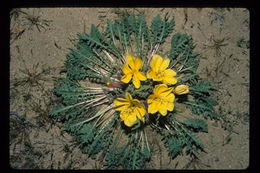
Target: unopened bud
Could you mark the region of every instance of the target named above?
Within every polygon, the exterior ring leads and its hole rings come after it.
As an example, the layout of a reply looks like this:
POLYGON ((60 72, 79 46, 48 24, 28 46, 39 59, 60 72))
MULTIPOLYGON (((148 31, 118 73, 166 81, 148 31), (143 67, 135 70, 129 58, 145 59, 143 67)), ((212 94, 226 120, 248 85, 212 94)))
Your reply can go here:
POLYGON ((189 93, 189 89, 188 85, 181 85, 177 86, 174 90, 174 93, 178 95, 186 94, 189 93))
POLYGON ((106 83, 108 87, 116 88, 120 87, 120 84, 115 82, 108 82, 106 83))

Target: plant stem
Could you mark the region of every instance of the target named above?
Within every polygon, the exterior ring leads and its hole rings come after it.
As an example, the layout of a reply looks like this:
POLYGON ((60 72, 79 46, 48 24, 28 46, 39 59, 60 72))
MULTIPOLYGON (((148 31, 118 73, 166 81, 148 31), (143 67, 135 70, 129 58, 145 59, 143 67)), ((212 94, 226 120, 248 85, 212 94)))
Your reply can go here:
POLYGON ((100 111, 95 115, 92 117, 88 119, 78 123, 73 126, 76 126, 82 124, 83 124, 92 120, 96 118, 104 113, 112 108, 112 106, 108 106, 106 109, 100 111))
POLYGON ((114 116, 110 116, 113 115, 115 112, 115 110, 111 109, 109 113, 107 113, 104 117, 99 123, 99 124, 96 125, 98 126, 102 124, 102 123, 108 119, 112 118, 114 116))
POLYGON ((145 138, 148 151, 150 152, 150 148, 148 142, 148 140, 144 129, 144 134, 145 138))

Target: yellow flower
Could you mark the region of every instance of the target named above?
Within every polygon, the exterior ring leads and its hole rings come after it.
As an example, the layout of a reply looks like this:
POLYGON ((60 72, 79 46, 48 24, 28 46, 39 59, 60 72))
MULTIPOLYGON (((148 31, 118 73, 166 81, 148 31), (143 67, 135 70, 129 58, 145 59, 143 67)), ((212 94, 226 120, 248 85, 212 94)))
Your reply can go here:
POLYGON ((176 72, 171 69, 167 69, 169 65, 170 61, 170 59, 168 58, 163 59, 162 57, 156 54, 154 54, 150 63, 150 65, 151 69, 147 72, 147 77, 150 78, 151 78, 155 81, 161 81, 165 84, 170 85, 176 84, 177 83, 177 79, 173 76, 176 76, 176 72))
POLYGON ((140 87, 140 81, 143 81, 147 79, 143 72, 139 72, 139 71, 142 67, 143 63, 141 59, 139 58, 135 58, 130 54, 126 56, 126 59, 128 64, 124 64, 122 68, 124 75, 121 79, 121 81, 125 83, 129 83, 132 78, 133 78, 133 83, 136 89, 140 87))
POLYGON ((188 85, 181 85, 177 86, 174 90, 174 93, 178 95, 186 94, 189 93, 189 89, 188 85))
POLYGON ((156 85, 153 91, 153 95, 151 95, 149 96, 147 101, 149 105, 148 108, 148 113, 152 113, 153 114, 159 111, 160 114, 164 116, 167 114, 167 111, 173 111, 174 107, 174 104, 173 104, 175 97, 176 96, 172 93, 173 89, 172 87, 169 87, 165 84, 158 84, 160 85, 156 85))
POLYGON ((129 127, 133 126, 136 122, 137 121, 137 117, 143 122, 144 122, 145 108, 143 104, 138 100, 137 99, 133 99, 131 95, 127 92, 125 94, 125 98, 116 98, 114 101, 115 106, 117 107, 113 108, 118 111, 120 111, 120 117, 123 122, 124 120, 124 124, 129 127))

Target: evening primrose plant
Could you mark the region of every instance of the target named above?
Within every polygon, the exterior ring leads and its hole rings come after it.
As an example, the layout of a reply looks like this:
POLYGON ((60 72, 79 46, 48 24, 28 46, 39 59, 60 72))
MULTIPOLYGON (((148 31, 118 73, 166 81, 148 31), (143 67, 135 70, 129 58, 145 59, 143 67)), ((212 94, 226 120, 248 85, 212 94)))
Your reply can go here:
POLYGON ((153 151, 151 143, 153 136, 160 137, 168 150, 170 158, 174 159, 178 155, 184 152, 197 158, 199 150, 203 150, 204 146, 194 133, 199 132, 207 132, 207 122, 196 115, 201 115, 205 118, 217 119, 218 117, 213 108, 218 104, 211 96, 214 88, 210 83, 201 79, 196 72, 199 64, 197 57, 198 53, 193 51, 194 47, 191 35, 178 33, 172 34, 175 24, 174 17, 170 21, 167 14, 162 20, 159 14, 154 18, 148 27, 143 14, 136 16, 134 12, 130 15, 125 15, 120 19, 113 21, 107 19, 107 27, 104 33, 99 32, 96 26, 92 25, 90 33, 83 32, 78 34, 78 42, 75 44, 76 48, 71 50, 67 55, 63 71, 67 76, 58 79, 54 91, 61 102, 49 115, 63 121, 66 130, 76 138, 83 152, 94 158, 100 151, 104 159, 104 167, 108 169, 144 169, 151 158, 153 151), (165 39, 171 37, 169 50, 164 50, 165 39), (192 113, 184 113, 180 107, 186 107, 192 113))

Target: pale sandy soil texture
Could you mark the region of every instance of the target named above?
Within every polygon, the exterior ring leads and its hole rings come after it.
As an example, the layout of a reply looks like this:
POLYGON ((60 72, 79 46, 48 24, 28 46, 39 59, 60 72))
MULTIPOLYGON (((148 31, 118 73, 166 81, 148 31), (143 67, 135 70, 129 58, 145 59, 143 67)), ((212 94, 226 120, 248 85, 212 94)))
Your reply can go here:
MULTIPOLYGON (((57 122, 47 116, 58 101, 52 91, 55 79, 59 74, 63 67, 66 56, 76 39, 76 34, 84 31, 89 32, 91 24, 98 25, 100 30, 104 31, 107 19, 119 18, 122 11, 130 12, 134 9, 96 8, 25 8, 21 9, 13 9, 10 14, 10 110, 18 113, 22 118, 10 113, 10 137, 9 146, 10 158, 9 163, 12 168, 69 169, 103 169, 103 158, 98 155, 97 158, 90 158, 81 152, 77 144, 73 139, 63 128, 61 122, 57 122)), ((158 13, 163 16, 167 13, 175 18, 175 26, 173 34, 178 32, 191 34, 196 45, 195 51, 199 52, 200 65, 198 71, 201 77, 211 82, 216 88, 214 96, 220 104, 215 108, 220 117, 219 121, 208 120, 208 133, 198 134, 205 146, 205 152, 199 152, 199 159, 194 159, 184 154, 173 160, 169 159, 167 150, 163 145, 159 136, 149 135, 153 148, 151 161, 147 163, 147 169, 246 169, 249 165, 249 58, 250 54, 249 39, 249 10, 240 8, 141 8, 136 8, 136 14, 143 12, 149 26, 151 21, 158 13)), ((166 44, 170 45, 170 36, 166 44)))

